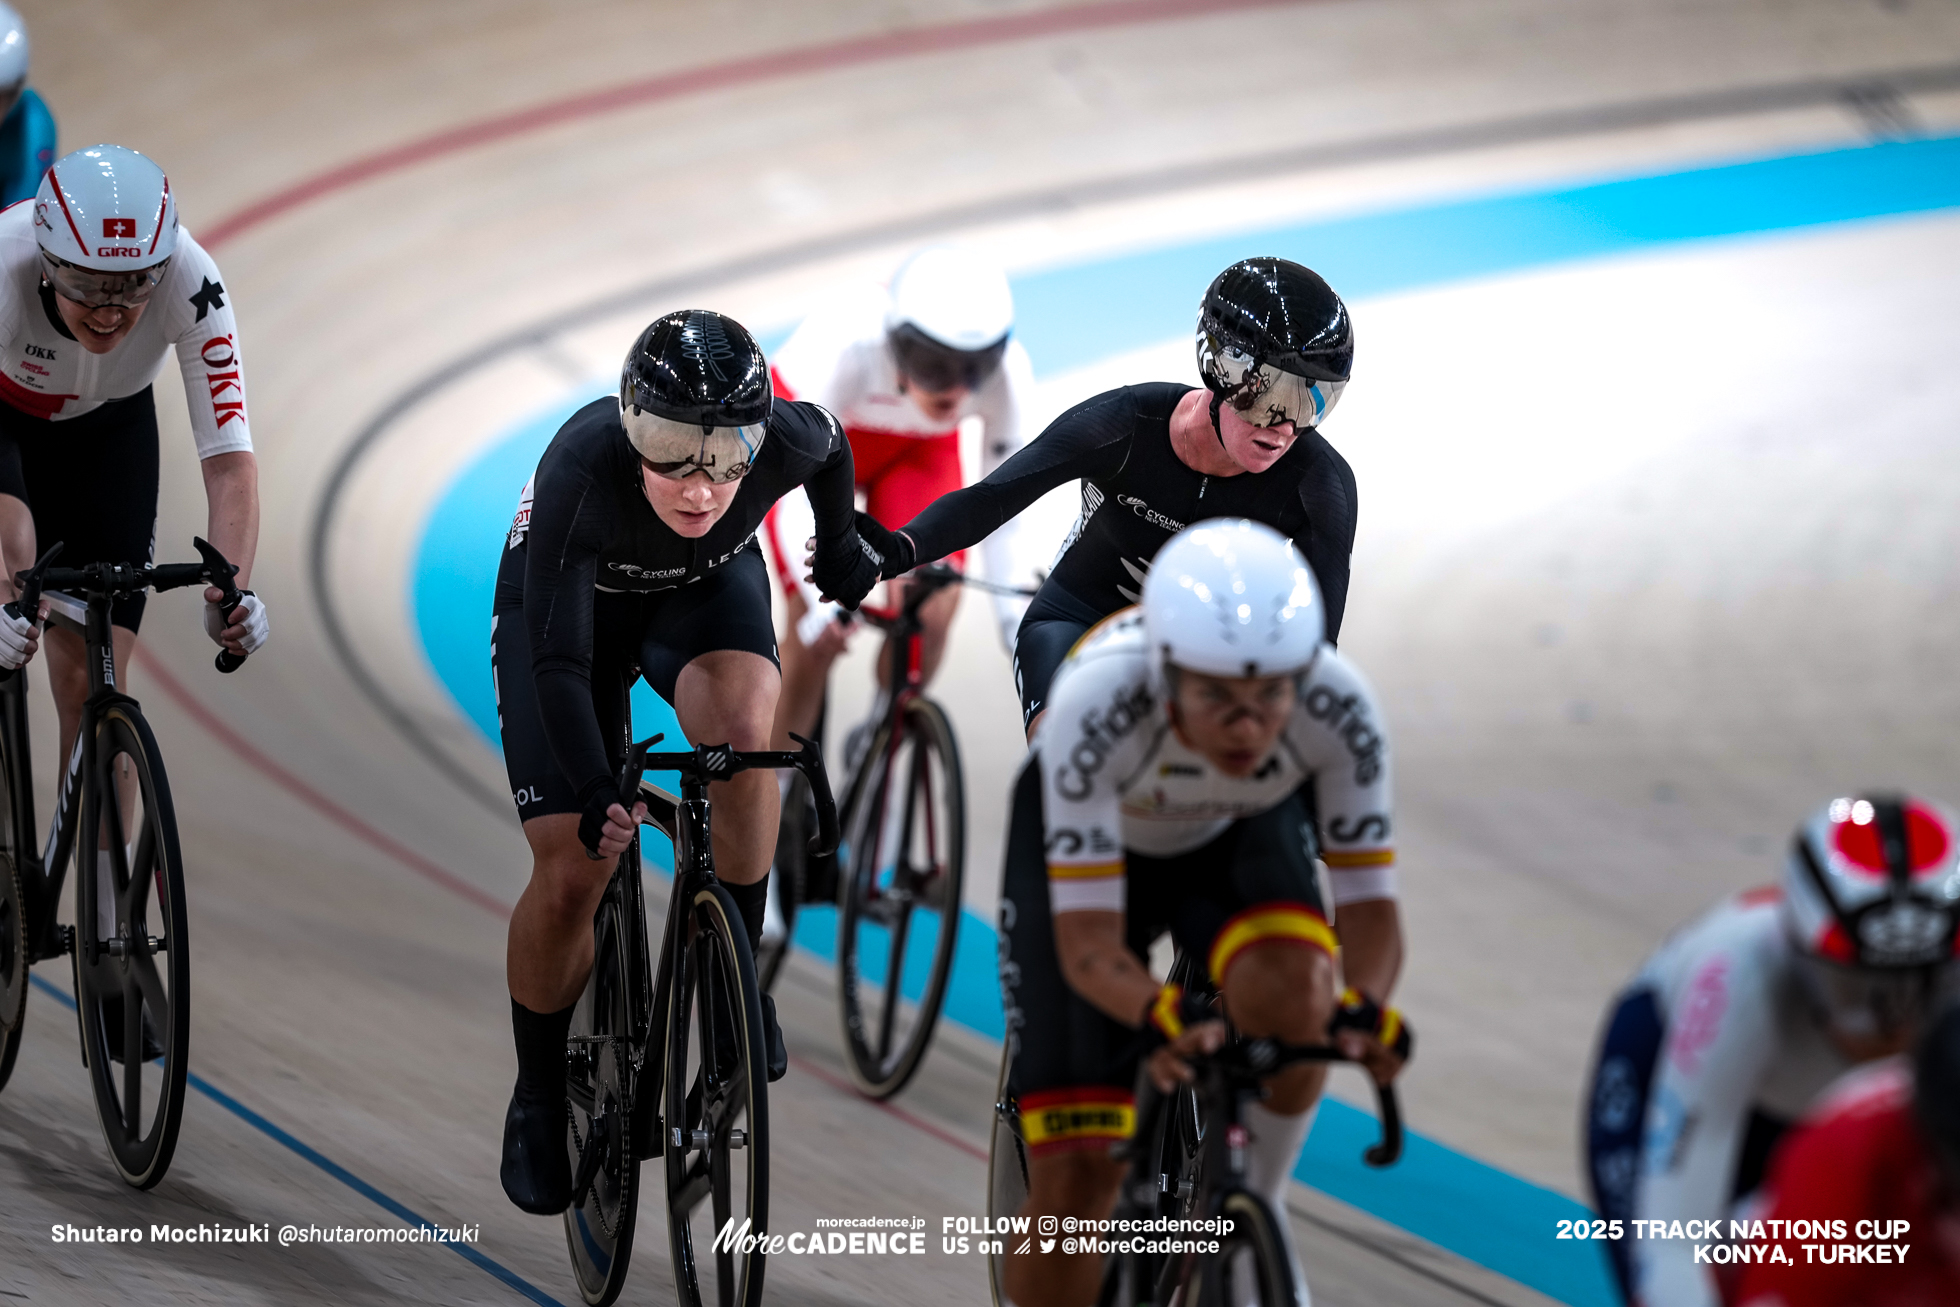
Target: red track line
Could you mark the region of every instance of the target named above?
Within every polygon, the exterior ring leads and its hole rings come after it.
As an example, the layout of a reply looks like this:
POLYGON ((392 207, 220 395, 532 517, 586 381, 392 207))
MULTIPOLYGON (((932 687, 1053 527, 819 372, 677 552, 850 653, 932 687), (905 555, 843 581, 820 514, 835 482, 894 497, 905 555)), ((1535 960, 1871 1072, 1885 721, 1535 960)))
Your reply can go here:
POLYGON ((183 711, 258 773, 361 840, 430 881, 506 920, 512 907, 376 829, 347 808, 320 793, 245 738, 196 698, 144 644, 136 645, 136 659, 183 711))
POLYGON ((200 243, 211 249, 310 202, 374 178, 467 149, 536 132, 568 122, 707 91, 921 55, 1051 35, 1297 3, 1302 0, 1099 0, 1048 10, 882 33, 732 60, 630 82, 467 123, 370 154, 302 180, 221 219, 199 233, 200 243))
POLYGON ((984 1163, 990 1161, 987 1152, 970 1142, 889 1101, 866 1099, 846 1080, 805 1059, 792 1055, 789 1060, 792 1066, 833 1088, 837 1089, 914 1127, 943 1143, 984 1163))

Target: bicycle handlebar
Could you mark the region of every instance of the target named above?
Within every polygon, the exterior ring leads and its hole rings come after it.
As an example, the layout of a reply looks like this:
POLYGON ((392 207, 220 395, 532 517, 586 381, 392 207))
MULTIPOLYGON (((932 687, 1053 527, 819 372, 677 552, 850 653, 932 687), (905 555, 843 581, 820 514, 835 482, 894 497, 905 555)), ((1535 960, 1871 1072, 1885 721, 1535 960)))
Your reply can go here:
POLYGON ((915 569, 903 577, 917 583, 909 588, 903 605, 880 608, 860 604, 855 616, 871 625, 885 630, 895 626, 905 617, 915 619, 919 609, 933 593, 953 585, 964 585, 988 593, 1013 597, 1030 598, 1037 592, 1036 588, 1003 584, 964 573, 943 562, 934 562, 915 569))
POLYGON ((803 746, 797 751, 735 751, 725 744, 716 746, 702 744, 687 752, 648 752, 665 737, 662 733, 631 745, 621 772, 619 793, 622 806, 630 813, 638 795, 641 779, 646 770, 680 772, 684 778, 700 783, 725 781, 744 770, 794 768, 803 772, 809 782, 818 817, 818 830, 809 847, 810 855, 821 858, 834 852, 839 842, 838 818, 819 746, 812 740, 791 732, 791 738, 803 746))
MULTIPOLYGON (((1257 1086, 1264 1079, 1288 1067, 1307 1062, 1355 1062, 1334 1045, 1295 1045, 1268 1038, 1242 1039, 1232 1040, 1214 1054, 1193 1054, 1186 1057, 1203 1078, 1208 1072, 1222 1082, 1215 1087, 1228 1091, 1257 1086)), ((1381 1131, 1380 1141, 1364 1149, 1363 1160, 1371 1167, 1384 1168, 1398 1161, 1404 1147, 1404 1133, 1395 1084, 1373 1082, 1381 1131)), ((1135 1138, 1143 1138, 1145 1113, 1158 1111, 1163 1098, 1145 1068, 1139 1071, 1135 1118, 1139 1122, 1135 1138)))
MULTIPOLYGON (((219 587, 222 591, 218 604, 220 612, 228 615, 244 598, 234 582, 238 568, 203 538, 194 536, 193 543, 203 561, 195 564, 142 564, 95 562, 76 568, 52 568, 51 564, 65 546, 56 541, 29 570, 19 573, 20 597, 5 607, 10 616, 37 613, 44 590, 77 591, 85 596, 126 594, 151 589, 160 592, 202 583, 219 587)), ((243 664, 247 655, 220 650, 215 665, 220 672, 229 674, 243 664)))

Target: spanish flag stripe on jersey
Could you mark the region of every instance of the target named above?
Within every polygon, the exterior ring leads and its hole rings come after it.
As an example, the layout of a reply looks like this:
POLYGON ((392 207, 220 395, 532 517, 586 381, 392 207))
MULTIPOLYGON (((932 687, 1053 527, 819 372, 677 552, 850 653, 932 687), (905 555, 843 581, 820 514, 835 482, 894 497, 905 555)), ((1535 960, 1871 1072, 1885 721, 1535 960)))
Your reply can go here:
POLYGON ((1392 865, 1395 860, 1395 851, 1390 849, 1358 851, 1331 850, 1324 853, 1323 859, 1330 868, 1353 868, 1392 865))
POLYGON ((1033 1155, 1105 1146, 1110 1142, 1129 1138, 1134 1130, 1134 1108, 1131 1094, 1115 1087, 1095 1086, 1023 1094, 1018 1103, 1023 1137, 1033 1155))
POLYGON ((1127 865, 1121 861, 1108 863, 1084 865, 1068 865, 1048 864, 1048 876, 1054 879, 1088 879, 1114 877, 1124 875, 1127 865))

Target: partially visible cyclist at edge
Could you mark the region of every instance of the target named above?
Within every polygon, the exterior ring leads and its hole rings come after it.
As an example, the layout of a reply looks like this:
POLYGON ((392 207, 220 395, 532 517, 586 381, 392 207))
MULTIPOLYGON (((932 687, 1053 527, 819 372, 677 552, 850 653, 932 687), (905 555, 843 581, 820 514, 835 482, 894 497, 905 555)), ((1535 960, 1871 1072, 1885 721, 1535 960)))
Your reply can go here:
MULTIPOLYGON (((104 144, 67 154, 48 170, 33 201, 0 212, 0 531, 0 593, 15 595, 17 573, 33 564, 38 549, 62 542, 60 565, 148 561, 152 554, 159 490, 159 438, 152 383, 173 350, 181 372, 208 502, 207 538, 236 566, 244 601, 225 615, 214 606, 222 591, 207 587, 204 625, 212 640, 235 653, 254 653, 268 638, 266 605, 248 589, 259 528, 257 468, 247 417, 238 329, 220 270, 180 223, 168 181, 158 164, 131 149, 104 144)), ((70 752, 88 687, 82 640, 73 631, 51 630, 46 636, 64 760, 70 752)), ((114 601, 111 636, 121 683, 148 597, 139 592, 114 601)), ((17 668, 33 655, 39 637, 29 618, 0 615, 0 667, 17 668)))
POLYGON ((1205 388, 1151 382, 1115 389, 1075 405, 983 481, 942 497, 894 533, 873 522, 865 535, 887 560, 887 577, 969 546, 1014 518, 1048 490, 1080 477, 1083 514, 1017 630, 1014 665, 1026 723, 1032 733, 1060 661, 1094 623, 1137 599, 1145 572, 1162 544, 1188 523, 1219 516, 1244 516, 1276 528, 1305 553, 1324 597, 1327 638, 1337 639, 1345 606, 1358 496, 1350 466, 1317 430, 1337 402, 1352 370, 1353 332, 1345 304, 1317 274, 1282 258, 1242 260, 1219 273, 1205 294, 1198 319, 1197 360, 1205 388))
MULTIPOLYGON (((970 251, 942 246, 919 250, 898 269, 888 289, 867 287, 845 295, 805 320, 772 359, 772 377, 778 397, 816 402, 839 417, 851 442, 855 472, 869 516, 884 527, 906 522, 964 484, 959 427, 969 417, 981 421, 980 474, 988 474, 1019 448, 1033 374, 1026 352, 1011 336, 1014 309, 1005 272, 970 251)), ((778 743, 787 748, 788 731, 810 736, 818 719, 830 666, 844 649, 845 627, 804 577, 801 560, 809 518, 788 500, 770 514, 767 534, 786 593, 789 621, 782 644, 783 691, 778 710, 778 743)), ((922 610, 921 673, 928 682, 940 663, 961 590, 951 586, 930 598, 922 610)), ((1005 584, 1017 583, 1011 528, 991 534, 982 546, 990 579, 1005 584)), ((996 595, 996 616, 1009 651, 1026 601, 996 595)))
MULTIPOLYGON (((1404 955, 1389 827, 1392 821, 1388 738, 1368 682, 1322 638, 1324 606, 1305 558, 1273 528, 1237 518, 1198 524, 1166 543, 1141 586, 1141 605, 1106 620, 1063 663, 1012 798, 1001 911, 1001 976, 1012 1060, 1010 1078, 1029 1152, 1027 1217, 1107 1218, 1125 1171, 1108 1149, 1134 1130, 1132 1090, 1141 1063, 1164 1090, 1192 1076, 1187 1057, 1221 1047, 1227 1028, 1195 997, 1154 979, 1145 961, 1151 942, 1167 930, 1222 993, 1224 1014, 1241 1033, 1306 1044, 1336 1038, 1381 1081, 1397 1075, 1410 1046, 1407 1026, 1387 1003, 1404 955), (1313 861, 1316 836, 1329 866, 1334 915, 1322 901, 1313 861), (1318 828, 1300 791, 1311 786, 1318 828)), ((1284 1218, 1284 1193, 1324 1083, 1325 1065, 1304 1064, 1272 1077, 1267 1099, 1246 1105, 1246 1181, 1284 1218)), ((1100 1260, 1053 1253, 1008 1258, 1006 1293, 1020 1307, 1082 1307, 1097 1295, 1100 1260)))
MULTIPOLYGON (((767 571, 753 532, 776 499, 802 485, 812 503, 817 531, 816 574, 825 592, 851 607, 876 583, 880 560, 861 543, 853 522, 852 458, 840 424, 816 404, 772 401, 766 360, 747 330, 722 314, 695 310, 666 314, 644 329, 625 359, 619 392, 580 408, 559 430, 524 488, 499 569, 493 612, 491 654, 506 765, 534 868, 509 924, 508 971, 518 1075, 505 1126, 501 1176, 508 1197, 526 1212, 553 1215, 569 1206, 572 1180, 565 1144, 565 1051, 572 1010, 592 967, 592 915, 644 809, 628 814, 617 795, 634 678, 641 677, 673 707, 688 740, 750 750, 769 748, 779 677, 767 571)), ((710 788, 716 870, 742 913, 752 947, 759 938, 778 819, 778 790, 770 773, 752 770, 710 788)), ((764 998, 769 1079, 779 1079, 788 1064, 773 1005, 764 998)))
POLYGON ((1745 1307, 1947 1307, 1960 1302, 1960 1005, 1948 1004, 1932 1022, 1911 1058, 1889 1059, 1845 1077, 1777 1150, 1754 1217, 1767 1222, 1839 1219, 1860 1243, 1887 1242, 1905 1246, 1881 1263, 1843 1256, 1820 1265, 1799 1244, 1834 1241, 1815 1237, 1781 1240, 1787 1261, 1753 1261, 1740 1268, 1729 1302, 1745 1307), (1858 1225, 1875 1221, 1883 1232, 1875 1242, 1858 1225))
MULTIPOLYGON (((1852 1066, 1905 1051, 1954 973, 1956 926, 1960 924, 1960 834, 1953 811, 1921 798, 1873 795, 1832 800, 1798 828, 1779 884, 1735 895, 1669 938, 1622 994, 1608 1018, 1590 1083, 1585 1143, 1595 1206, 1602 1218, 1678 1221, 1728 1217, 1759 1188, 1774 1145, 1829 1083, 1852 1066)), ((1721 1300, 1713 1266, 1695 1264, 1693 1241, 1625 1238, 1604 1245, 1624 1296, 1642 1307, 1715 1307, 1721 1300)))
POLYGON ((27 84, 30 67, 30 42, 23 19, 13 7, 0 2, 0 209, 34 197, 42 178, 55 159, 56 123, 44 100, 27 84))

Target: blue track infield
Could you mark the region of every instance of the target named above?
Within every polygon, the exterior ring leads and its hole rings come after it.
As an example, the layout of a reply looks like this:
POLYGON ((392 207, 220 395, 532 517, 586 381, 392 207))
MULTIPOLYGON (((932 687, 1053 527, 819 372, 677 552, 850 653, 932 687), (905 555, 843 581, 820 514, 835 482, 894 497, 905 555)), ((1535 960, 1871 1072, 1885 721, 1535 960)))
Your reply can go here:
MULTIPOLYGON (((1275 227, 1047 270, 1014 279, 1018 332, 1040 375, 1051 376, 1128 351, 1189 336, 1195 300, 1218 269, 1248 254, 1278 254, 1311 265, 1351 300, 1674 244, 1932 212, 1960 206, 1960 138, 1939 138, 1833 150, 1541 191, 1502 194, 1275 227)), ((1413 1133, 1403 1162, 1385 1173, 1366 1168, 1359 1155, 1376 1128, 1368 1115, 1330 1100, 1321 1112, 1296 1174, 1299 1180, 1574 1307, 1608 1307, 1617 1302, 1600 1251, 1584 1243, 1554 1240, 1556 1221, 1591 1214, 1577 1202, 1413 1133)), ((563 418, 594 395, 578 393, 511 427, 445 490, 432 513, 414 566, 411 600, 415 622, 437 676, 495 747, 499 735, 487 664, 488 615, 501 543, 520 488, 563 418)), ((969 912, 964 921, 945 1014, 970 1029, 999 1039, 1002 1027, 991 924, 969 912)), ((834 915, 813 910, 798 920, 797 942, 825 960, 835 957, 834 915)), ((669 709, 641 685, 634 698, 636 729, 680 735, 669 709)))

